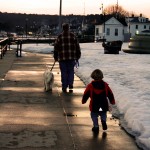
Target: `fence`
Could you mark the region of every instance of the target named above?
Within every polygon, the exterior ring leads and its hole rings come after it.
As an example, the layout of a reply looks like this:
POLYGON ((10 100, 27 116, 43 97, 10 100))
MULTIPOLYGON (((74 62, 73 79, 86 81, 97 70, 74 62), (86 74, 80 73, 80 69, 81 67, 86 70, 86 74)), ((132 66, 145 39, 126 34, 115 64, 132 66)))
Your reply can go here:
POLYGON ((3 58, 7 51, 8 46, 9 42, 9 40, 10 39, 6 38, 2 40, 0 40, 0 54, 1 60, 3 58))

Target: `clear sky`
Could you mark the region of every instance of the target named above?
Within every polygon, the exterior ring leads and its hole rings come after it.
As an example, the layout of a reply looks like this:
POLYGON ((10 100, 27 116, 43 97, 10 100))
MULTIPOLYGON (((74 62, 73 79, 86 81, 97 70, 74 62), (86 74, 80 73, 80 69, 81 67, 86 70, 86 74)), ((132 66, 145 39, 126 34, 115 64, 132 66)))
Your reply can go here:
MULTIPOLYGON (((0 11, 3 12, 8 12, 25 13, 30 14, 28 13, 41 14, 48 14, 52 15, 55 14, 59 14, 59 8, 60 0, 0 0, 0 11)), ((82 14, 80 15, 86 14, 100 14, 101 12, 100 7, 103 2, 104 8, 108 6, 108 5, 112 5, 117 4, 117 0, 62 0, 62 13, 63 15, 70 14, 82 14)), ((134 13, 138 14, 142 13, 145 16, 149 18, 150 18, 150 0, 118 0, 118 4, 123 7, 126 11, 134 12, 134 13)))

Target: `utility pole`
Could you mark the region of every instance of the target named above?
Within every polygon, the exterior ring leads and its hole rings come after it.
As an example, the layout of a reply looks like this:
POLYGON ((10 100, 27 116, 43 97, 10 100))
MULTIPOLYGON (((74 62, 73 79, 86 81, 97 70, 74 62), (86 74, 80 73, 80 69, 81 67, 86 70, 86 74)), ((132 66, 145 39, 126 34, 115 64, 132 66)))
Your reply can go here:
POLYGON ((103 9, 103 2, 102 4, 102 8, 101 6, 103 17, 103 44, 105 41, 105 13, 103 9))
POLYGON ((116 9, 116 18, 118 15, 118 0, 117 0, 116 9))
POLYGON ((61 32, 62 26, 61 28, 62 22, 62 0, 60 0, 60 4, 59 15, 59 34, 61 32))
POLYGON ((118 10, 118 0, 117 1, 117 12, 118 10))
POLYGON ((26 18, 25 22, 26 20, 25 27, 26 37, 27 39, 28 31, 28 18, 26 18))
POLYGON ((85 20, 85 0, 84 1, 84 9, 83 16, 82 25, 82 29, 83 31, 85 20))

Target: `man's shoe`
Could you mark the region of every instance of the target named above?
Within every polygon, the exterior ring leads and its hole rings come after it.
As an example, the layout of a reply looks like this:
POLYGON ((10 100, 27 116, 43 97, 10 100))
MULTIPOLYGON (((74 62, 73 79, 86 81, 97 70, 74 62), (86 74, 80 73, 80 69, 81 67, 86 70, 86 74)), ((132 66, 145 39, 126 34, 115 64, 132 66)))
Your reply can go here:
POLYGON ((65 94, 67 91, 67 89, 66 88, 62 88, 62 90, 65 94))
POLYGON ((94 132, 99 132, 99 127, 93 127, 92 130, 94 132))
POLYGON ((103 130, 107 130, 107 126, 106 122, 102 122, 102 126, 103 130))
POLYGON ((73 89, 69 89, 69 93, 73 93, 73 89))
POLYGON ((73 91, 73 85, 69 85, 69 92, 72 93, 73 91))
POLYGON ((70 90, 73 89, 73 85, 69 85, 69 88, 70 90))

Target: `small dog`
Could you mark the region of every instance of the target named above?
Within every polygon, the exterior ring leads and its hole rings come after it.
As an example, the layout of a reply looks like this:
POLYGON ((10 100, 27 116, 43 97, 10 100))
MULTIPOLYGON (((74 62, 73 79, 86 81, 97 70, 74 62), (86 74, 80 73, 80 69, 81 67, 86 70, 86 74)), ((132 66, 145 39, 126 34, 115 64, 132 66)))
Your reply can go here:
POLYGON ((44 77, 44 89, 47 93, 47 91, 52 91, 52 89, 54 81, 54 75, 51 70, 47 68, 44 73, 43 75, 44 77))

